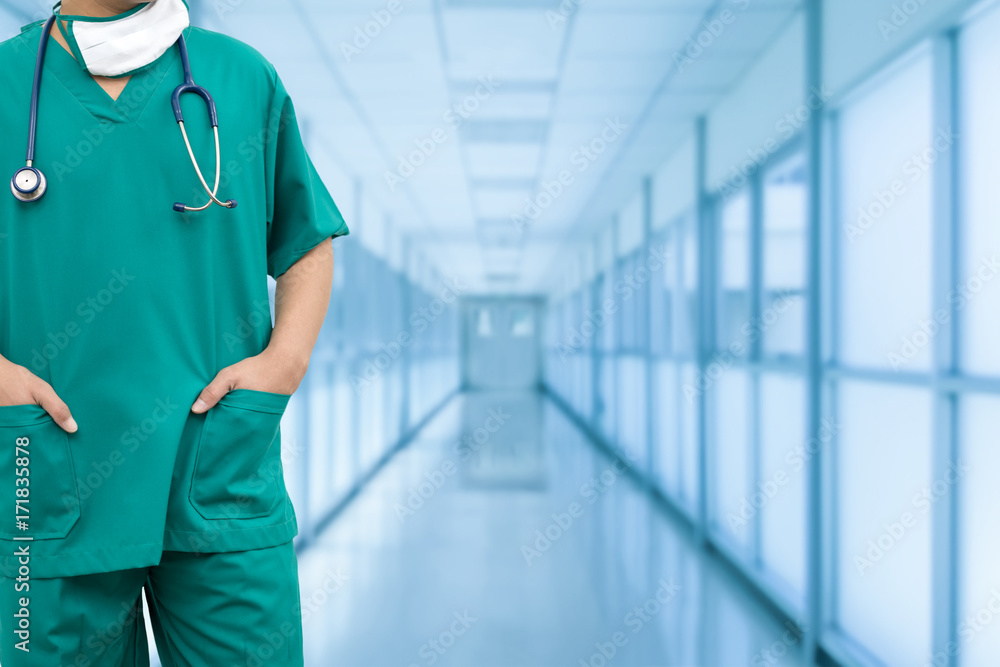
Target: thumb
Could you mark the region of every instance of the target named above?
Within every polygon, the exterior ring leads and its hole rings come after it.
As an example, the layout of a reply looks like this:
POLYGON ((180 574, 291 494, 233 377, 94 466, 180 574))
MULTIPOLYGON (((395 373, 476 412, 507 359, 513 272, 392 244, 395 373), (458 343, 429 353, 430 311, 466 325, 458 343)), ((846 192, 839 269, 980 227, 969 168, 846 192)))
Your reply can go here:
POLYGON ((79 429, 67 405, 64 403, 51 386, 44 382, 35 390, 34 397, 37 402, 50 416, 59 426, 69 433, 74 433, 79 429))
POLYGON ((192 407, 192 412, 199 414, 204 413, 216 406, 219 401, 233 388, 230 376, 227 372, 223 371, 202 391, 192 407))

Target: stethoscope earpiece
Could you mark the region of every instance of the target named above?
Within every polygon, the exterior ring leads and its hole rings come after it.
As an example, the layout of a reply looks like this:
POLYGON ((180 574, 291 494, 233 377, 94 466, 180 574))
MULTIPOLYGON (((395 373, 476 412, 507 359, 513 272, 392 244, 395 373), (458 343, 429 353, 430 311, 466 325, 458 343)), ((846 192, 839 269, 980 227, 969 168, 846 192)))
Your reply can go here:
MULTIPOLYGON (((176 202, 173 206, 174 211, 182 213, 199 211, 204 209, 187 206, 187 205, 181 202, 176 202)), ((223 207, 229 209, 233 209, 237 207, 238 203, 236 200, 229 200, 224 202, 223 207)))
POLYGON ((19 169, 11 180, 11 189, 12 193, 19 201, 26 202, 33 202, 38 200, 45 194, 47 187, 47 182, 45 177, 40 170, 30 166, 19 169))

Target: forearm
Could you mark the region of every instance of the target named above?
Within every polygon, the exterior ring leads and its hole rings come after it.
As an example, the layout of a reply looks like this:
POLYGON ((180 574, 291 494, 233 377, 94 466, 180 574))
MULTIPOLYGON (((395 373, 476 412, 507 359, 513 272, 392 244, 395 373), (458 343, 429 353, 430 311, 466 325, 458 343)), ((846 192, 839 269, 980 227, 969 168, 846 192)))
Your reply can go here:
POLYGON ((333 251, 331 242, 326 240, 304 256, 277 280, 276 301, 276 320, 269 345, 262 353, 221 370, 214 379, 202 392, 191 408, 196 413, 203 413, 215 406, 223 396, 234 389, 247 389, 287 394, 294 393, 306 372, 311 354, 326 316, 332 290, 333 272, 333 251))
POLYGON ((284 364, 291 375, 300 381, 304 375, 327 313, 332 289, 334 264, 332 244, 328 239, 309 252, 277 280, 275 303, 275 325, 266 354, 280 364, 284 364))

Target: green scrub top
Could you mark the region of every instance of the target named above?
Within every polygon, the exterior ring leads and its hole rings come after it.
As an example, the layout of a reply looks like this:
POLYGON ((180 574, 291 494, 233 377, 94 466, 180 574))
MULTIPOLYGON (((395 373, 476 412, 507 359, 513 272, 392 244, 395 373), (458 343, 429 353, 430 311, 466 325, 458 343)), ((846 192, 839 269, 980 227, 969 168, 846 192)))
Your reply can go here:
MULTIPOLYGON (((37 406, 0 407, 0 547, 4 572, 15 572, 28 548, 31 577, 53 578, 145 567, 157 564, 164 550, 215 553, 265 548, 289 542, 297 532, 295 516, 282 479, 279 424, 289 396, 244 390, 234 391, 206 415, 192 415, 190 405, 220 370, 264 350, 272 330, 267 276, 279 277, 320 242, 349 233, 346 224, 306 153, 290 98, 272 66, 256 51, 232 38, 192 27, 185 32, 195 81, 212 92, 218 107, 223 172, 219 198, 238 200, 238 208, 179 214, 171 207, 178 201, 199 207, 207 198, 194 171, 171 109, 171 93, 184 80, 178 50, 173 47, 151 66, 134 75, 114 102, 62 47, 50 41, 42 79, 35 164, 48 178, 48 192, 34 204, 0 194, 0 354, 48 381, 71 408, 80 430, 68 436, 37 406)), ((41 28, 37 22, 0 46, 0 126, 5 128, 3 174, 24 166, 31 85, 41 28)), ((182 97, 186 128, 210 186, 214 176, 214 140, 205 106, 197 95, 182 97)))

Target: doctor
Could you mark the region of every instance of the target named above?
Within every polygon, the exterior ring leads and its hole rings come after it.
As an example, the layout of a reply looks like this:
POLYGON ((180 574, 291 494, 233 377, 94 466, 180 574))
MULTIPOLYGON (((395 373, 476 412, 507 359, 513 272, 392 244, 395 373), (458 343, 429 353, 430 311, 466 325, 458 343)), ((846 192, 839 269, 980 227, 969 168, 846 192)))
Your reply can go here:
POLYGON ((292 540, 298 529, 281 470, 280 419, 304 375, 330 300, 333 266, 331 239, 349 231, 305 151, 291 101, 273 67, 256 50, 228 37, 189 26, 185 0, 63 0, 56 21, 32 23, 0 47, 0 126, 7 128, 2 162, 13 176, 10 195, 0 196, 0 662, 6 667, 25 665, 149 665, 141 595, 145 588, 158 651, 164 666, 303 665, 298 580, 292 540), (268 274, 277 280, 273 327, 268 306, 268 274))

